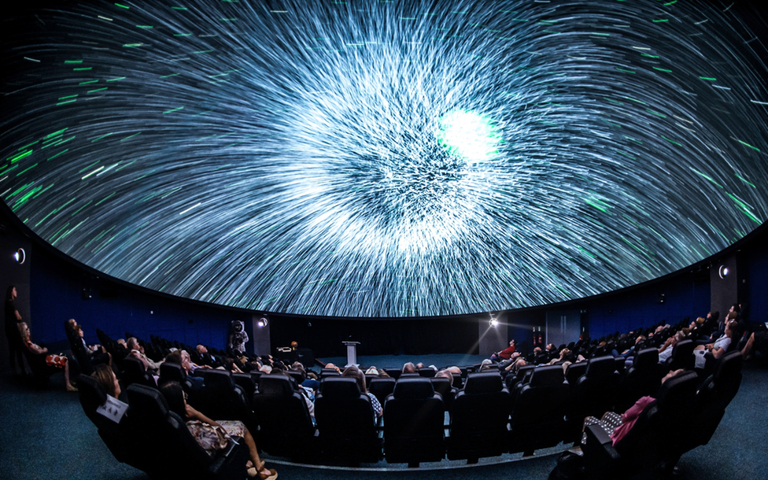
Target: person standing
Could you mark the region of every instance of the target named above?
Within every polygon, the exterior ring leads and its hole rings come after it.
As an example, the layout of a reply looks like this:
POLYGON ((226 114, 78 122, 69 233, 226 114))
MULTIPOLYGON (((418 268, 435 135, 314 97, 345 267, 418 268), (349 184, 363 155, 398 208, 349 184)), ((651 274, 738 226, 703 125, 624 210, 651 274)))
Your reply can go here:
POLYGON ((22 318, 16 306, 17 291, 15 286, 11 285, 7 290, 5 300, 5 332, 8 343, 10 356, 10 367, 14 370, 17 362, 22 375, 26 375, 25 365, 23 359, 23 345, 21 339, 19 328, 22 318))

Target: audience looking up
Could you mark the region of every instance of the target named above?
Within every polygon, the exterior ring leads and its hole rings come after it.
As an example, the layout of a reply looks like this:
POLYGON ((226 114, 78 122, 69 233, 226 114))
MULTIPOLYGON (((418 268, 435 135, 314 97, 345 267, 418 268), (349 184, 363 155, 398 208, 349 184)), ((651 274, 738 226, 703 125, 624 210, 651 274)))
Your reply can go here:
POLYGON ((19 325, 20 336, 24 344, 31 354, 41 357, 44 362, 45 368, 55 371, 63 371, 64 375, 66 390, 72 392, 78 391, 70 382, 68 358, 63 354, 48 354, 48 349, 40 346, 32 342, 30 330, 26 322, 21 322, 19 325))

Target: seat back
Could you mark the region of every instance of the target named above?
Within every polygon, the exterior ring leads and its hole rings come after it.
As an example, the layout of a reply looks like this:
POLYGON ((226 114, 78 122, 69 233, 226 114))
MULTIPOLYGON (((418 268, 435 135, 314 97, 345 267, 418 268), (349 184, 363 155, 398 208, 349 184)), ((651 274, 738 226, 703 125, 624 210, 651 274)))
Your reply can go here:
POLYGON ((521 386, 515 398, 510 422, 511 432, 509 445, 511 452, 518 452, 522 451, 530 454, 536 449, 557 445, 563 437, 565 424, 564 418, 570 389, 560 365, 535 367, 529 383, 521 386))
POLYGON ((353 463, 364 462, 377 462, 381 455, 381 443, 375 428, 375 416, 369 396, 361 392, 355 379, 336 376, 323 378, 315 402, 315 415, 324 457, 343 460, 353 463))
POLYGON ((122 385, 126 388, 135 383, 137 384, 156 388, 156 383, 151 374, 146 371, 144 364, 142 361, 132 356, 126 356, 121 363, 121 371, 120 380, 122 385))
POLYGON ((386 460, 390 463, 407 463, 411 464, 430 461, 440 461, 444 456, 444 431, 443 426, 444 406, 442 397, 434 391, 433 385, 429 378, 405 378, 398 381, 392 394, 386 398, 384 413, 384 447, 386 460))
POLYGON ((669 366, 669 370, 685 369, 686 370, 693 370, 695 365, 695 360, 693 353, 696 344, 691 339, 686 339, 678 342, 674 345, 672 354, 671 355, 667 362, 669 366))
POLYGON ((204 382, 200 391, 189 401, 195 400, 193 406, 210 418, 218 420, 240 420, 252 431, 256 431, 256 422, 250 407, 250 403, 246 400, 244 391, 234 383, 229 372, 216 369, 206 369, 203 374, 204 382))
POLYGON ((315 429, 305 400, 302 393, 295 390, 289 377, 282 375, 263 375, 260 379, 259 391, 253 395, 253 407, 259 426, 257 444, 270 454, 292 458, 298 460, 307 460, 316 449, 314 443, 315 429))
POLYGON ((588 361, 585 373, 576 380, 576 384, 571 386, 567 415, 568 423, 565 441, 573 441, 580 435, 584 419, 588 416, 602 417, 605 412, 613 410, 617 397, 621 378, 616 370, 614 357, 610 356, 593 358, 588 361))
POLYGON ((458 393, 458 389, 454 388, 450 380, 444 377, 433 377, 429 379, 432 383, 434 390, 441 395, 444 405, 446 411, 450 412, 455 395, 458 393))
POLYGON ((382 406, 384 405, 387 397, 394 391, 396 380, 392 378, 373 378, 367 385, 369 392, 375 396, 382 406))
POLYGON ((693 419, 687 428, 679 446, 679 455, 698 446, 707 444, 717 428, 725 413, 727 407, 735 396, 740 386, 742 378, 742 355, 738 350, 726 354, 716 361, 713 374, 705 380, 698 390, 695 403, 693 419))
POLYGON ((617 406, 617 411, 624 411, 633 405, 637 400, 643 396, 651 396, 655 394, 661 384, 661 370, 658 364, 658 350, 654 348, 648 348, 637 352, 633 364, 625 373, 621 381, 620 392, 620 396, 617 406))
POLYGON ((159 391, 142 385, 134 384, 128 387, 127 393, 131 411, 131 421, 127 426, 129 441, 145 446, 150 439, 152 447, 143 449, 147 465, 145 470, 152 478, 189 478, 193 479, 214 478, 219 475, 233 475, 220 478, 244 478, 247 449, 240 445, 235 445, 231 448, 239 450, 240 454, 233 454, 225 461, 218 455, 211 456, 200 447, 189 431, 184 420, 169 410, 165 399, 159 391))
POLYGON ((507 389, 503 385, 499 372, 480 372, 468 376, 463 390, 458 392, 453 402, 451 413, 451 432, 447 444, 447 453, 449 460, 464 459, 475 460, 480 457, 495 456, 501 455, 506 449, 507 426, 512 404, 512 400, 507 389))

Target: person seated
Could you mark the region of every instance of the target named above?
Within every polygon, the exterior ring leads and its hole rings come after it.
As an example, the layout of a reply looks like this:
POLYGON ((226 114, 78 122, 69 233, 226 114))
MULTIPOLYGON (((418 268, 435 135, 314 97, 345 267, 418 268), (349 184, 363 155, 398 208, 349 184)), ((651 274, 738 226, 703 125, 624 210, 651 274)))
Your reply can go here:
POLYGON ((185 350, 177 350, 167 355, 165 359, 166 363, 179 365, 185 372, 187 376, 187 379, 190 383, 192 391, 198 391, 204 386, 204 378, 192 375, 194 371, 189 353, 185 350))
POLYGON ((150 370, 155 371, 159 370, 160 364, 163 362, 156 362, 149 358, 144 352, 144 347, 139 344, 137 337, 131 337, 126 341, 126 345, 129 351, 129 355, 140 360, 144 364, 145 370, 150 371, 150 370))
POLYGON ((336 371, 336 372, 340 374, 342 373, 339 367, 338 367, 334 364, 330 362, 326 364, 324 368, 328 369, 332 369, 336 371))
MULTIPOLYGON (((583 433, 587 426, 595 424, 600 425, 610 436, 613 445, 619 442, 632 428, 646 406, 655 400, 652 396, 643 396, 634 403, 625 413, 620 415, 614 412, 606 412, 600 420, 591 416, 584 419, 583 433)), ((684 372, 684 368, 668 372, 661 380, 662 384, 672 377, 684 372)), ((581 446, 586 444, 586 433, 582 434, 581 446)))
MULTIPOLYGON (((520 352, 514 352, 510 358, 510 359, 499 362, 498 367, 501 371, 508 371, 512 365, 523 359, 520 352)), ((540 347, 535 347, 537 348, 541 351, 540 347)), ((533 352, 535 353, 536 348, 533 352)))
POLYGON ((636 353, 644 348, 647 338, 643 335, 638 335, 635 340, 634 345, 620 353, 616 349, 612 350, 613 357, 622 357, 627 358, 635 355, 636 353))
POLYGON ((568 348, 564 348, 560 353, 559 357, 551 360, 548 364, 549 365, 561 365, 567 361, 568 361, 571 352, 568 348))
POLYGON ((118 380, 112 368, 105 364, 99 364, 91 375, 106 394, 127 403, 127 398, 122 391, 118 380), (125 398, 120 398, 122 396, 125 398))
POLYGON ((737 323, 735 320, 731 320, 726 323, 725 327, 724 334, 713 343, 702 345, 697 345, 693 352, 696 357, 695 362, 695 368, 700 369, 706 369, 708 365, 708 359, 710 359, 709 366, 713 366, 712 361, 718 359, 727 352, 731 344, 736 333, 737 323), (710 358, 707 354, 712 354, 710 358))
POLYGON ((44 356, 44 361, 46 368, 50 371, 63 371, 64 375, 66 390, 72 392, 76 392, 79 390, 71 384, 69 374, 69 365, 68 358, 63 354, 48 354, 48 349, 40 346, 32 342, 30 329, 26 322, 20 322, 18 325, 20 336, 24 345, 32 355, 44 356))
POLYGON ((511 356, 515 351, 515 342, 514 338, 509 342, 509 346, 503 350, 492 354, 490 358, 493 361, 498 362, 502 360, 507 360, 511 358, 511 356))
POLYGON ((253 478, 258 475, 261 480, 275 480, 279 474, 273 469, 267 469, 259 456, 253 437, 245 425, 239 421, 214 421, 195 409, 186 402, 186 395, 178 382, 170 382, 159 389, 168 403, 169 410, 180 416, 186 423, 187 427, 194 438, 203 449, 210 452, 225 447, 229 436, 238 436, 243 438, 250 452, 250 459, 247 464, 249 477, 253 478), (218 430, 224 437, 222 442, 217 432, 210 436, 212 429, 218 430))
POLYGON ((453 384, 454 378, 452 372, 447 369, 443 369, 436 372, 435 377, 436 378, 447 378, 450 382, 452 386, 453 384))
POLYGON ((87 344, 84 338, 84 331, 74 318, 67 321, 67 328, 78 338, 74 341, 81 343, 86 354, 89 358, 91 365, 95 366, 101 364, 106 364, 111 365, 112 360, 111 356, 104 347, 98 344, 90 345, 87 344))
POLYGON ((768 351, 766 348, 768 345, 768 329, 762 328, 752 332, 741 352, 745 361, 751 360, 753 356, 753 352, 756 351, 760 352, 764 354, 768 351))
POLYGON ((671 356, 673 352, 675 345, 680 341, 685 340, 685 333, 679 330, 676 334, 668 338, 663 345, 659 349, 659 362, 662 363, 667 361, 671 356))
POLYGON ((404 374, 417 373, 417 369, 415 365, 411 362, 408 362, 403 365, 402 372, 404 374))
POLYGON ((350 378, 355 378, 356 381, 361 392, 370 398, 374 413, 374 423, 383 415, 383 409, 380 403, 376 397, 368 391, 366 387, 365 376, 361 370, 353 365, 346 368, 340 376, 350 378))

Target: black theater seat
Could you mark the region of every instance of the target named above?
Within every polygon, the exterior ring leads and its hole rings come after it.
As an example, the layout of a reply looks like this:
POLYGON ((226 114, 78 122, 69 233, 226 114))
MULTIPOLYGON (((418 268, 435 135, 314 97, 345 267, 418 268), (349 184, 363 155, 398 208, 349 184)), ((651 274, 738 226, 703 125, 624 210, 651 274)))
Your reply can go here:
POLYGON ((465 459, 472 463, 481 457, 497 456, 502 454, 507 450, 508 421, 512 404, 512 400, 507 389, 503 385, 501 377, 498 372, 469 374, 464 389, 457 394, 452 406, 450 436, 446 441, 448 458, 452 460, 465 459))
POLYGON ((128 435, 131 441, 143 446, 144 456, 147 463, 145 470, 151 478, 180 478, 194 480, 222 480, 247 478, 246 463, 249 458, 249 452, 242 438, 232 437, 226 449, 215 451, 212 456, 200 447, 189 431, 183 419, 169 410, 165 399, 159 391, 142 385, 135 384, 128 387, 127 393, 130 406, 130 421, 127 425, 128 435))
POLYGON ((291 379, 282 375, 263 375, 260 380, 259 391, 253 397, 253 408, 258 420, 259 427, 257 445, 268 453, 304 461, 310 460, 316 451, 315 438, 316 431, 302 393, 294 390, 291 379))
POLYGON ((509 446, 510 452, 523 452, 527 455, 531 455, 535 449, 550 447, 558 444, 562 438, 565 425, 564 418, 570 390, 568 384, 565 380, 562 367, 558 365, 537 367, 534 369, 529 383, 522 386, 516 395, 510 422, 511 430, 509 446))
POLYGON ((398 380, 393 393, 386 400, 384 411, 384 450, 387 463, 407 463, 411 466, 418 466, 418 462, 430 462, 443 460, 445 454, 444 443, 444 405, 441 395, 436 393, 429 378, 407 378, 398 380))
POLYGON ((323 378, 315 402, 315 413, 322 453, 324 459, 355 464, 362 462, 377 462, 381 456, 381 441, 376 430, 375 417, 370 398, 359 390, 356 379, 333 376, 323 378))

